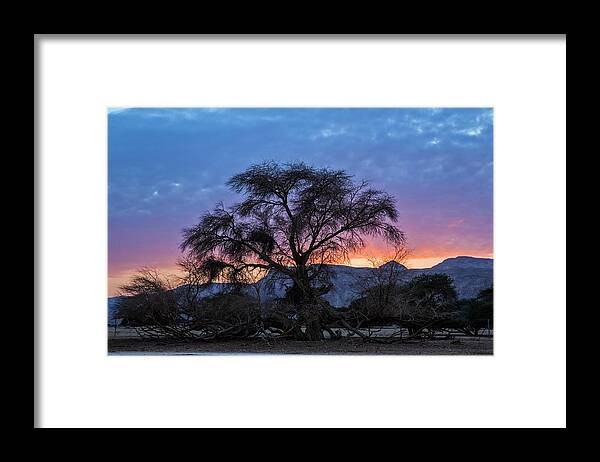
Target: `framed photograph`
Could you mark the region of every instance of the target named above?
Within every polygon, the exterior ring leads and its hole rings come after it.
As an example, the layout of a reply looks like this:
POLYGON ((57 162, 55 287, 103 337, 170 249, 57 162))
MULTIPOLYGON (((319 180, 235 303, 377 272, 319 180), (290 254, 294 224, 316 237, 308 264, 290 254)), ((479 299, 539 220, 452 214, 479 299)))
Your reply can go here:
POLYGON ((35 255, 36 261, 34 427, 173 427, 177 428, 266 427, 366 427, 413 428, 566 427, 566 36, 339 36, 35 36, 35 255), (477 412, 459 412, 465 402, 477 412))

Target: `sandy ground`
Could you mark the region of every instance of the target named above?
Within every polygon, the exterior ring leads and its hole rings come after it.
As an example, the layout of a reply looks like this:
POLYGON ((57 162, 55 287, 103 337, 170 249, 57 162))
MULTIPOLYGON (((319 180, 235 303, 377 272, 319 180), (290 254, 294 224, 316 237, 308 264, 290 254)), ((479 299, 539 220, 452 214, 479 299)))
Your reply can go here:
POLYGON ((274 354, 311 354, 336 355, 341 354, 362 355, 493 355, 493 338, 463 338, 452 340, 433 340, 386 344, 366 343, 356 338, 348 338, 332 341, 310 342, 287 340, 280 340, 268 342, 260 339, 233 340, 214 343, 200 342, 168 342, 142 339, 131 336, 109 336, 108 343, 108 354, 140 354, 144 355, 153 354, 238 354, 242 353, 253 354, 269 353, 274 354))

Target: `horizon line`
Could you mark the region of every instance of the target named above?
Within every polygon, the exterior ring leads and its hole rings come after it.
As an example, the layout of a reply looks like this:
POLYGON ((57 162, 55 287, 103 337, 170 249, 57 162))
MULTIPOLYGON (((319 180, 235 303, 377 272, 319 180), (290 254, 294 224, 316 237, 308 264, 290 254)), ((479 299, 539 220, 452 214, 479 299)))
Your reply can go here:
MULTIPOLYGON (((409 267, 402 263, 392 260, 388 260, 378 266, 363 266, 344 263, 325 263, 325 265, 336 266, 343 266, 353 268, 360 268, 375 269, 394 261, 403 266, 408 270, 424 270, 431 269, 440 264, 448 260, 464 257, 485 260, 494 260, 494 256, 490 257, 470 255, 466 255, 458 255, 447 257, 432 265, 427 267, 409 267)), ((146 267, 142 266, 134 270, 127 270, 131 274, 134 272, 146 267)), ((116 294, 111 294, 109 289, 108 298, 119 296, 116 294)), ((120 276, 112 276, 112 278, 120 278, 120 276)), ((145 268, 155 268, 150 265, 145 268)), ((171 267, 169 270, 175 269, 177 267, 171 267)), ((169 276, 176 276, 173 274, 166 274, 169 276)), ((108 279, 110 279, 111 275, 108 275, 108 279)))

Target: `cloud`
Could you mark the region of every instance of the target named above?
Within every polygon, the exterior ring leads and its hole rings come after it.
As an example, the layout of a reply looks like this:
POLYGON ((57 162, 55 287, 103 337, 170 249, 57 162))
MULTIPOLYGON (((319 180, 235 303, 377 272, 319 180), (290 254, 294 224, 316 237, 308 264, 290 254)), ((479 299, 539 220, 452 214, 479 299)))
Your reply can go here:
POLYGON ((311 138, 313 140, 321 138, 329 138, 344 135, 348 133, 345 127, 340 127, 338 128, 334 127, 322 128, 318 133, 312 135, 311 138))
POLYGON ((120 108, 116 107, 116 108, 109 107, 108 109, 107 107, 107 113, 110 114, 116 114, 124 112, 129 110, 129 108, 120 108))
POLYGON ((482 126, 476 126, 478 127, 467 128, 469 129, 464 129, 456 131, 456 133, 465 134, 463 135, 470 136, 480 136, 485 128, 482 126))

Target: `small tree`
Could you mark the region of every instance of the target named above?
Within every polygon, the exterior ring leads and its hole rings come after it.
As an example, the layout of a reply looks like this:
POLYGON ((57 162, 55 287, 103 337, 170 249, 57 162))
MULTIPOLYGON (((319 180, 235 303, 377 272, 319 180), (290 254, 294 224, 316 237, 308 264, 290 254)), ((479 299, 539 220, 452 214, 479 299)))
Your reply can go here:
POLYGON ((459 305, 459 312, 458 317, 459 327, 466 335, 478 335, 482 328, 493 328, 493 288, 488 288, 480 291, 476 297, 468 299, 460 300, 459 305))
POLYGON ((184 272, 183 276, 176 278, 166 277, 155 270, 144 268, 134 275, 131 280, 120 288, 123 298, 118 306, 119 316, 124 318, 124 323, 135 327, 138 334, 145 338, 187 340, 210 340, 252 336, 257 334, 261 328, 260 312, 256 299, 239 291, 235 291, 206 297, 205 290, 208 286, 210 278, 205 274, 206 268, 197 266, 193 261, 184 259, 179 262, 180 267, 184 272))
POLYGON ((403 306, 403 314, 406 319, 417 323, 408 327, 412 334, 415 329, 415 325, 423 324, 433 327, 437 322, 448 319, 456 312, 458 296, 452 278, 444 274, 423 274, 415 277, 406 284, 402 286, 401 295, 403 306))
POLYGON ((172 290, 175 286, 170 278, 160 274, 156 269, 142 268, 129 282, 119 287, 119 291, 122 298, 119 303, 116 310, 118 317, 123 319, 123 324, 137 326, 152 324, 161 324, 166 325, 176 323, 179 317, 179 313, 176 293, 172 290))
POLYGON ((488 328, 493 329, 493 287, 492 287, 481 290, 476 297, 478 303, 475 311, 473 314, 474 320, 476 319, 480 328, 488 328))
POLYGON ((487 319, 485 328, 493 329, 494 321, 493 304, 493 287, 490 287, 479 292, 478 298, 482 305, 479 313, 480 319, 487 319))
POLYGON ((357 276, 353 284, 354 291, 359 295, 351 304, 351 310, 361 316, 363 322, 382 320, 396 316, 400 316, 399 309, 401 305, 399 298, 401 294, 400 287, 403 281, 402 276, 406 268, 401 264, 407 260, 409 251, 403 246, 382 257, 374 257, 368 258, 373 268, 369 273, 357 276))

